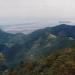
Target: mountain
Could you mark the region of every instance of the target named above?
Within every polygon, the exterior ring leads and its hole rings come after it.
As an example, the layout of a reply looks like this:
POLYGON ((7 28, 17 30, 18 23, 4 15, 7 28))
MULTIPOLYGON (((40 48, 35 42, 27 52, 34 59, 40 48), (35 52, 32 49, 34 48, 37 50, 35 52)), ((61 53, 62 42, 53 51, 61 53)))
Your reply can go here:
POLYGON ((0 45, 0 52, 5 56, 5 60, 2 65, 1 67, 1 69, 3 65, 7 66, 3 68, 9 67, 8 68, 14 67, 20 63, 22 61, 26 62, 31 61, 35 62, 46 57, 50 54, 62 51, 67 48, 71 48, 74 45, 75 41, 75 32, 74 34, 75 30, 75 26, 71 26, 63 24, 61 25, 60 25, 53 27, 48 27, 44 29, 40 29, 33 32, 27 35, 21 33, 13 34, 7 33, 1 30, 0 33, 0 37, 1 35, 0 40, 1 38, 0 45))
POLYGON ((67 24, 61 24, 63 25, 59 25, 54 27, 48 27, 44 29, 40 29, 35 31, 36 32, 33 32, 27 36, 27 40, 25 42, 25 46, 30 49, 27 54, 27 55, 29 58, 33 57, 31 58, 37 57, 41 57, 39 56, 45 55, 49 53, 57 51, 59 48, 64 48, 71 47, 72 43, 75 41, 74 38, 75 33, 74 35, 75 30, 75 26, 65 25, 67 24))
POLYGON ((37 30, 28 35, 27 38, 26 42, 29 42, 27 41, 32 42, 38 39, 38 38, 46 33, 52 34, 56 36, 63 37, 68 37, 72 39, 75 39, 75 26, 68 25, 64 24, 59 25, 54 27, 49 27, 42 29, 37 30))
POLYGON ((71 37, 75 39, 75 26, 71 25, 62 24, 54 27, 49 27, 44 29, 45 31, 50 32, 55 35, 60 36, 71 37))
POLYGON ((11 34, 11 33, 4 32, 4 31, 0 29, 0 44, 3 44, 10 45, 18 43, 18 44, 23 43, 24 40, 26 35, 22 33, 11 34))
POLYGON ((23 34, 24 33, 19 33, 15 34, 7 33, 0 29, 0 43, 3 44, 1 43, 5 44, 5 43, 10 45, 12 43, 19 43, 17 44, 21 43, 21 44, 25 42, 26 41, 30 41, 30 40, 34 41, 34 40, 39 38, 41 34, 46 33, 46 32, 49 33, 54 34, 52 35, 58 36, 71 37, 75 39, 75 26, 63 24, 59 25, 58 25, 54 27, 48 27, 44 29, 40 29, 33 32, 27 35, 23 34))
POLYGON ((14 58, 15 58, 16 54, 18 54, 21 50, 22 47, 21 47, 22 45, 19 45, 19 44, 23 44, 25 40, 26 35, 24 34, 23 33, 11 34, 11 33, 6 33, 6 32, 0 29, 0 53, 2 53, 5 59, 5 61, 3 62, 3 64, 2 63, 0 64, 0 70, 2 68, 1 65, 5 65, 9 67, 10 65, 13 66, 11 65, 12 63, 15 64, 13 63, 14 58), (17 50, 16 50, 15 45, 16 45, 17 48, 17 50), (13 48, 14 48, 14 49, 13 48), (15 49, 15 50, 14 50, 15 49), (19 50, 20 49, 20 50, 19 50))
MULTIPOLYGON (((54 30, 56 29, 53 28, 60 29, 61 26, 62 28, 63 26, 64 25, 60 25, 60 27, 59 27, 59 26, 49 28, 41 29, 31 33, 32 34, 26 35, 24 42, 23 40, 24 43, 20 44, 14 44, 11 48, 12 51, 14 51, 13 58, 14 56, 13 60, 14 64, 17 64, 21 61, 30 61, 28 60, 36 61, 40 59, 40 58, 44 58, 44 57, 49 55, 47 54, 58 52, 61 50, 63 50, 65 48, 69 48, 73 45, 75 41, 73 37, 67 36, 63 36, 63 37, 59 35, 55 34, 55 35, 52 33, 52 29, 54 29, 53 31, 56 32, 54 30), (16 59, 15 57, 16 55, 16 59)), ((12 63, 11 61, 10 63, 12 63)))

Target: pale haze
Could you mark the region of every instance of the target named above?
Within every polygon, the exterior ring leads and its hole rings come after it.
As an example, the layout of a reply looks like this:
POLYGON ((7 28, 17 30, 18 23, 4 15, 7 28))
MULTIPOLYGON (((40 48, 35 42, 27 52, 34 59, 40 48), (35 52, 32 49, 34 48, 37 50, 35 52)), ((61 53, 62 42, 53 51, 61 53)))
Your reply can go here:
POLYGON ((75 22, 75 0, 0 0, 0 27, 6 31, 15 32, 26 32, 28 33, 34 30, 45 27, 50 26, 57 25, 59 21, 70 21, 72 25, 73 24, 74 26, 75 22))

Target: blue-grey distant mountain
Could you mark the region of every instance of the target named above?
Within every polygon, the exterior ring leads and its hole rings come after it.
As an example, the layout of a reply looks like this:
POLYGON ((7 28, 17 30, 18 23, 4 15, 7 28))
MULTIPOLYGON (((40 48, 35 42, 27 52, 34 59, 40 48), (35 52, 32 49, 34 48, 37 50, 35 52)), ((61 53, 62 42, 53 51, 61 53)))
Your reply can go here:
POLYGON ((18 43, 19 45, 19 43, 23 43, 25 39, 25 34, 21 33, 14 34, 8 33, 0 29, 0 44, 5 44, 10 45, 18 43))
MULTIPOLYGON (((36 32, 33 32, 29 35, 30 39, 34 38, 36 38, 37 39, 40 35, 47 32, 48 33, 50 33, 57 36, 66 37, 71 37, 75 39, 75 26, 63 24, 60 25, 59 25, 52 27, 48 27, 44 29, 40 29, 35 31, 36 32)), ((34 40, 36 39, 33 39, 34 40)))
POLYGON ((33 32, 26 36, 25 34, 21 33, 14 34, 8 33, 5 32, 0 29, 0 41, 1 45, 3 43, 9 44, 12 43, 10 44, 16 43, 20 44, 18 43, 24 43, 26 39, 27 42, 28 39, 28 42, 31 38, 32 39, 34 40, 31 41, 35 40, 35 39, 32 38, 36 38, 37 40, 37 37, 38 39, 40 35, 47 32, 48 33, 50 33, 57 36, 70 37, 75 38, 75 26, 63 24, 59 25, 58 25, 54 27, 48 27, 44 29, 40 29, 33 32), (27 37, 28 38, 26 38, 26 37, 27 37))
POLYGON ((75 26, 72 25, 63 24, 53 27, 49 27, 44 30, 50 32, 53 34, 58 36, 71 37, 75 39, 75 26))

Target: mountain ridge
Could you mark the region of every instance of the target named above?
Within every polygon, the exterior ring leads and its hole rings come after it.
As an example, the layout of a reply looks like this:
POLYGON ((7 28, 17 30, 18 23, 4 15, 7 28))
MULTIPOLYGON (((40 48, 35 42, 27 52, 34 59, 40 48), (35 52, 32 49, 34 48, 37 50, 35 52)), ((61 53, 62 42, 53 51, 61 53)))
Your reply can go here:
POLYGON ((42 29, 37 30, 27 35, 21 33, 15 34, 8 35, 10 34, 5 32, 1 33, 0 32, 1 37, 0 38, 1 39, 0 43, 4 45, 4 46, 1 46, 1 47, 3 51, 0 51, 5 54, 5 55, 8 53, 4 53, 6 49, 7 50, 8 48, 8 52, 9 51, 7 56, 6 56, 7 58, 6 57, 6 62, 4 62, 4 64, 10 67, 11 67, 18 64, 22 61, 33 60, 31 61, 36 61, 40 59, 41 57, 41 59, 48 55, 50 53, 60 52, 59 51, 59 50, 63 50, 64 48, 68 48, 72 46, 73 45, 75 41, 75 37, 74 37, 75 35, 75 30, 71 31, 70 30, 74 29, 75 27, 75 25, 73 28, 72 26, 70 27, 66 25, 59 25, 61 26, 49 27, 42 29), (69 31, 69 32, 68 34, 67 31, 69 31), (74 34, 73 36, 70 35, 74 34), (4 47, 4 49, 2 48, 4 47))

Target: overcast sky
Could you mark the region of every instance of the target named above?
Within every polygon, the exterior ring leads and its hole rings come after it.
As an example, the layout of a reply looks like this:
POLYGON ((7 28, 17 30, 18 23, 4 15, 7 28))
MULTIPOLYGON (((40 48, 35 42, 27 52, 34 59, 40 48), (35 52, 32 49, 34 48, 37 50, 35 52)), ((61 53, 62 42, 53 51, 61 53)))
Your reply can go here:
POLYGON ((26 24, 27 25, 18 25, 20 26, 25 26, 27 27, 29 25, 29 27, 32 23, 35 25, 31 25, 35 27, 35 28, 37 27, 38 29, 38 27, 41 23, 42 27, 45 23, 47 23, 51 25, 55 24, 59 21, 71 21, 71 23, 75 24, 75 0, 0 0, 0 26, 4 28, 6 24, 10 25, 9 28, 9 29, 7 27, 5 28, 9 30, 12 29, 14 25, 14 27, 18 26, 17 27, 19 26, 17 25, 14 24, 23 24, 27 23, 26 24), (28 23, 29 23, 28 25, 27 22, 28 23), (38 26, 36 26, 37 24, 38 26))

